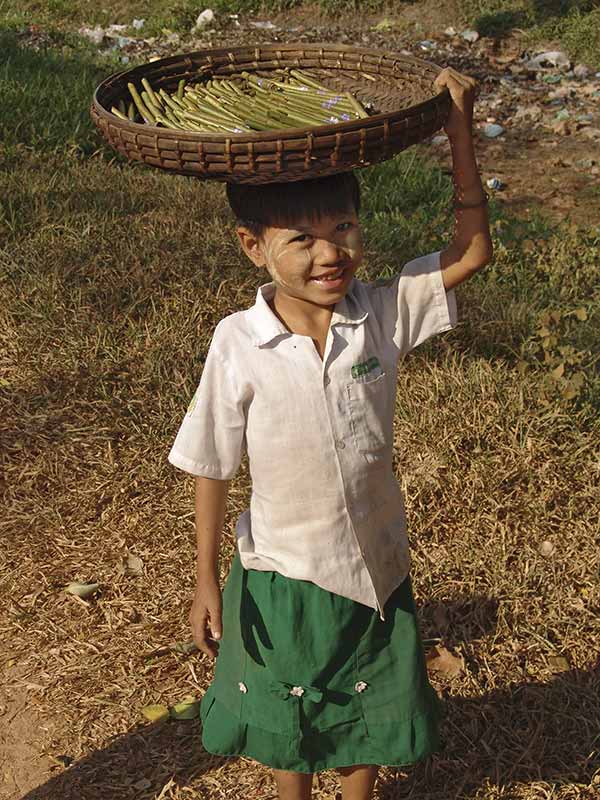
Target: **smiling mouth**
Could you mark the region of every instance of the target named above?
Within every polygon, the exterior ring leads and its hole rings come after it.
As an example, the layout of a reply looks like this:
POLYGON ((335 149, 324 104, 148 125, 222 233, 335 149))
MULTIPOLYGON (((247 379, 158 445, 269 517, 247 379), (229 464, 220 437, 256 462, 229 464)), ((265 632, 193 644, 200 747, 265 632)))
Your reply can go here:
POLYGON ((343 276, 345 272, 346 268, 345 267, 337 270, 333 273, 330 273, 312 277, 310 280, 314 281, 325 282, 333 281, 337 280, 343 276))

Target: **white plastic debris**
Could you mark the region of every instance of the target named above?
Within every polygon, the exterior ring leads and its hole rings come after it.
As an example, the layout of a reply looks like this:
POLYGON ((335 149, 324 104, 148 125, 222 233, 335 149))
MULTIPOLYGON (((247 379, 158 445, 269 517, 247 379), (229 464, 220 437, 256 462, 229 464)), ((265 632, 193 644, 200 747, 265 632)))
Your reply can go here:
POLYGON ((111 36, 112 35, 118 35, 127 29, 128 26, 124 24, 111 24, 106 30, 107 35, 111 36))
POLYGON ((132 43, 134 40, 130 38, 122 36, 118 36, 116 40, 115 44, 118 49, 122 49, 132 43))
POLYGON ((263 30, 272 30, 276 28, 276 25, 270 21, 250 21, 249 24, 252 28, 263 30))
POLYGON ((457 35, 457 31, 456 30, 453 26, 450 26, 445 29, 444 34, 447 36, 452 37, 457 35))
POLYGON ((528 70, 538 71, 550 67, 556 67, 568 69, 570 65, 570 61, 567 55, 560 51, 548 51, 539 54, 533 58, 526 61, 526 66, 528 70))
POLYGON ((480 37, 479 33, 476 30, 468 29, 461 32, 461 37, 468 42, 473 43, 477 41, 480 37))
POLYGON ((445 135, 439 135, 432 137, 431 142, 432 145, 436 146, 440 145, 445 144, 449 141, 447 136, 445 135))
POLYGON ((492 177, 494 178, 487 179, 486 183, 487 187, 494 190, 498 190, 502 189, 505 185, 501 180, 496 177, 492 177))
POLYGON ((420 42, 419 41, 419 45, 422 50, 429 51, 435 49, 436 46, 434 41, 428 40, 424 40, 420 42))
POLYGON ((199 30, 205 27, 214 21, 215 17, 215 12, 211 9, 206 9, 200 13, 197 18, 194 26, 191 31, 199 30))
POLYGON ((141 30, 143 27, 145 23, 145 19, 134 19, 132 23, 132 27, 136 30, 141 30))
POLYGON ((483 126, 483 133, 489 138, 495 138, 503 134, 505 130, 501 125, 493 123, 489 123, 483 126))
POLYGON ((79 33, 89 39, 95 44, 98 45, 102 44, 105 34, 104 28, 97 26, 93 30, 87 27, 83 27, 79 29, 79 33))

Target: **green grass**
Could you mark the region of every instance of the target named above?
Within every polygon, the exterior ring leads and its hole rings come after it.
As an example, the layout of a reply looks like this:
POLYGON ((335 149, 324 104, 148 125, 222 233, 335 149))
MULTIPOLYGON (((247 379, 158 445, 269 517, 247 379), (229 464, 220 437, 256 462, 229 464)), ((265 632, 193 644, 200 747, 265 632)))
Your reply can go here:
POLYGON ((462 11, 482 35, 500 38, 508 34, 514 27, 525 31, 526 39, 532 46, 550 40, 556 40, 569 54, 572 58, 584 61, 595 67, 600 69, 600 3, 596 0, 532 0, 467 0, 462 6, 462 11))
MULTIPOLYGON (((147 28, 153 30, 159 29, 161 25, 174 30, 188 31, 203 8, 211 8, 218 14, 238 13, 247 14, 279 12, 304 5, 301 0, 218 0, 202 5, 194 0, 177 0, 165 3, 158 0, 108 0, 99 4, 88 0, 49 0, 43 3, 36 0, 0 0, 0 17, 14 24, 27 24, 31 23, 56 25, 107 24, 128 24, 135 18, 145 18, 148 23, 147 28)), ((333 14, 343 10, 378 11, 386 6, 385 0, 318 0, 314 4, 324 12, 333 14)))
MULTIPOLYGON (((571 56, 600 68, 600 3, 596 0, 466 0, 458 6, 464 24, 474 25, 484 36, 502 37, 515 28, 524 29, 531 45, 550 39, 558 40, 571 56)), ((183 33, 190 30, 201 8, 195 0, 178 0, 166 3, 155 0, 108 0, 99 4, 86 0, 49 0, 43 3, 38 0, 0 0, 0 18, 13 25, 35 23, 43 26, 72 28, 87 25, 130 24, 134 17, 147 19, 143 35, 158 35, 163 28, 183 33)), ((400 17, 407 3, 400 0, 317 0, 311 4, 325 13, 337 16, 341 13, 360 11, 364 13, 382 11, 400 17)), ((244 14, 281 12, 305 4, 300 0, 216 0, 208 5, 218 14, 239 13, 244 14)))
POLYGON ((118 61, 98 55, 98 50, 77 36, 69 33, 55 32, 51 38, 52 46, 39 51, 20 47, 12 29, 0 29, 0 50, 2 57, 0 64, 0 96, 4 99, 0 111, 0 141, 9 153, 16 146, 34 148, 38 153, 59 148, 69 150, 76 148, 87 154, 98 147, 98 141, 88 112, 93 90, 103 77, 119 69, 118 61))

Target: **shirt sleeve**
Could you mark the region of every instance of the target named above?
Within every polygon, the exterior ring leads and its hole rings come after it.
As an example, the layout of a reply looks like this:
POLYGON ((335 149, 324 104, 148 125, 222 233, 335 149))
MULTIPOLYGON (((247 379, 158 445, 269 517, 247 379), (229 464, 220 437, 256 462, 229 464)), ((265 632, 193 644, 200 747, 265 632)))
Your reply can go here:
POLYGON ((441 250, 412 260, 405 264, 401 271, 391 279, 380 284, 385 292, 381 299, 386 329, 391 332, 393 340, 401 355, 406 354, 432 336, 454 328, 457 323, 457 308, 454 289, 446 291, 443 282, 440 260, 441 250))
POLYGON ((238 388, 236 377, 231 367, 216 351, 213 338, 207 356, 199 384, 189 406, 168 457, 168 461, 175 466, 193 475, 222 480, 228 480, 234 477, 240 465, 245 446, 246 414, 242 395, 238 388))

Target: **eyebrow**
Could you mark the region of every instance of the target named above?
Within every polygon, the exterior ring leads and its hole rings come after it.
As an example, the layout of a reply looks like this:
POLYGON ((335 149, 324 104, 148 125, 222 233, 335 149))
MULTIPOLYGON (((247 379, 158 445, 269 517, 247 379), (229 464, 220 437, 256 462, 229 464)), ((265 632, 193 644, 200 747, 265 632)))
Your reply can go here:
MULTIPOLYGON (((312 233, 312 227, 296 226, 289 229, 292 231, 296 232, 305 233, 312 233)), ((340 216, 338 220, 335 224, 336 226, 342 224, 346 222, 351 221, 352 212, 348 212, 348 216, 340 216)))

